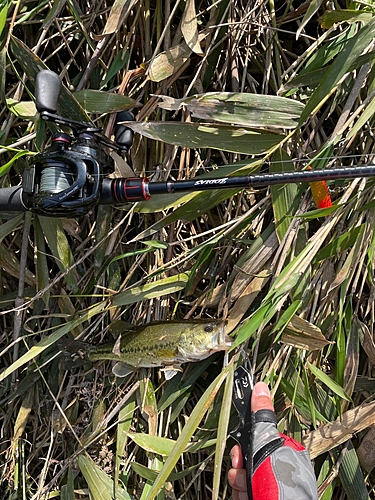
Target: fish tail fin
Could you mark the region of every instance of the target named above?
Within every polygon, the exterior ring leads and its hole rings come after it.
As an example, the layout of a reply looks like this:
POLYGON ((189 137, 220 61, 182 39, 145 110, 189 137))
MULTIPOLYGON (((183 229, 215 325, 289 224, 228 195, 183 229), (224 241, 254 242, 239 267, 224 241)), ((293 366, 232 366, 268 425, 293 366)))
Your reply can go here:
POLYGON ((61 338, 57 343, 57 347, 64 352, 72 354, 76 353, 80 350, 84 351, 88 351, 90 347, 89 343, 76 340, 68 338, 61 338))
POLYGON ((87 353, 89 352, 90 346, 88 343, 67 338, 62 338, 57 342, 57 346, 64 356, 63 365, 64 369, 68 370, 79 367, 88 362, 87 353))

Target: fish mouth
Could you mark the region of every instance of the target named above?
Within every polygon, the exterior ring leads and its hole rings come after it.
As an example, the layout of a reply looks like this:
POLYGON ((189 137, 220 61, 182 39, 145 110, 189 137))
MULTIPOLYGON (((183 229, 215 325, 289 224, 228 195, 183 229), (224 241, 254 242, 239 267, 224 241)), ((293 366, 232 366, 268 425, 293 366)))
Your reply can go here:
POLYGON ((234 340, 226 334, 223 332, 219 332, 216 344, 218 344, 216 346, 211 348, 210 350, 212 353, 222 351, 224 350, 227 351, 231 348, 234 342, 234 340))
POLYGON ((220 327, 217 331, 214 336, 213 343, 217 345, 211 349, 213 350, 211 351, 215 352, 223 350, 228 350, 232 346, 234 341, 231 337, 226 334, 226 327, 227 323, 223 322, 220 326, 220 327))
POLYGON ((226 333, 224 337, 224 342, 225 346, 229 347, 228 348, 232 347, 233 343, 234 343, 234 339, 229 336, 226 333))

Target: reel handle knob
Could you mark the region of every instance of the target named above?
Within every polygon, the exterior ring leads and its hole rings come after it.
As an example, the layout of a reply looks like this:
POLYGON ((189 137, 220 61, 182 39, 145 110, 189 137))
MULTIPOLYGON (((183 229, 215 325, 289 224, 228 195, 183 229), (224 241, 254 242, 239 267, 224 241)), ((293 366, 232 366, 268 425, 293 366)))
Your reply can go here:
POLYGON ((55 73, 49 70, 41 70, 36 76, 35 83, 36 107, 39 113, 46 111, 53 114, 57 112, 58 102, 61 90, 61 82, 59 76, 55 73))
POLYGON ((135 121, 135 118, 132 112, 126 111, 122 111, 117 114, 115 128, 115 140, 116 144, 117 144, 123 148, 128 150, 131 146, 133 141, 134 132, 130 128, 125 125, 118 123, 125 121, 135 121))

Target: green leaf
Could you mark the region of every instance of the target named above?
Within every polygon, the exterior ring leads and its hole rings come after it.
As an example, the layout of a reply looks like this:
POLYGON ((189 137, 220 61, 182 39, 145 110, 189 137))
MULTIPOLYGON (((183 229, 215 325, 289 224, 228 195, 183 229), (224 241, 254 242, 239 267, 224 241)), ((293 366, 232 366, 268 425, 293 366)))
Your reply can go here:
MULTIPOLYGON (((12 36, 10 45, 13 54, 32 83, 33 85, 37 73, 43 69, 49 69, 41 59, 20 40, 13 36, 12 36)), ((62 86, 61 93, 59 99, 57 113, 63 116, 66 116, 72 119, 87 122, 89 119, 85 112, 75 99, 69 90, 63 85, 62 86)))
MULTIPOLYGON (((298 391, 297 383, 300 382, 302 383, 300 378, 298 374, 298 382, 291 383, 285 378, 281 379, 280 384, 281 389, 286 393, 287 397, 291 400, 293 404, 298 410, 304 418, 308 419, 312 419, 309 406, 306 400, 302 395, 303 389, 303 384, 301 392, 298 391)), ((316 410, 316 415, 318 419, 324 422, 327 422, 327 419, 320 413, 316 410)))
POLYGON ((269 302, 262 306, 254 313, 251 316, 244 325, 242 325, 238 331, 234 342, 230 350, 232 350, 251 337, 260 326, 268 321, 277 311, 276 305, 269 302))
POLYGON ((153 500, 162 488, 190 440, 214 399, 222 384, 228 375, 231 365, 228 365, 216 378, 206 390, 195 406, 190 416, 182 430, 176 442, 174 447, 169 455, 150 492, 148 500, 153 500))
POLYGON ((47 30, 48 28, 52 23, 59 15, 61 11, 64 7, 66 3, 66 0, 54 0, 52 6, 48 11, 44 17, 43 20, 42 26, 44 30, 47 30))
MULTIPOLYGON (((324 74, 329 70, 325 67, 309 72, 302 71, 298 76, 286 83, 283 87, 283 91, 303 87, 309 87, 310 89, 314 89, 321 83, 324 74)), ((348 69, 349 73, 367 62, 374 60, 374 53, 375 52, 371 51, 358 57, 348 69)))
POLYGON ((305 366, 302 365, 302 378, 304 385, 305 393, 305 397, 309 407, 313 427, 315 428, 317 427, 315 406, 313 398, 310 390, 308 377, 307 375, 305 366))
POLYGON ((211 92, 212 93, 200 94, 182 99, 177 99, 167 96, 159 96, 164 100, 157 105, 163 109, 172 110, 186 109, 196 118, 211 121, 256 128, 280 128, 284 129, 296 127, 299 118, 304 107, 299 101, 277 96, 247 93, 211 92))
POLYGON ((320 25, 326 29, 331 28, 335 24, 344 22, 351 23, 359 22, 363 23, 367 23, 371 21, 374 16, 374 12, 365 12, 362 10, 338 9, 333 10, 326 10, 323 15, 320 19, 320 25))
MULTIPOLYGON (((89 456, 81 454, 77 459, 78 465, 90 489, 90 491, 93 500, 114 500, 114 487, 113 480, 99 468, 89 456)), ((127 491, 119 487, 117 491, 116 500, 133 500, 133 497, 128 494, 127 491)))
POLYGON ((175 401, 186 393, 190 394, 194 387, 195 383, 198 379, 209 367, 212 363, 211 357, 194 364, 194 369, 185 373, 179 373, 174 377, 169 382, 159 401, 159 410, 160 412, 165 410, 175 402, 175 401))
POLYGON ((324 76, 320 84, 314 92, 307 103, 305 108, 301 115, 300 124, 303 124, 308 117, 313 114, 322 106, 341 79, 348 71, 352 64, 354 64, 363 51, 371 44, 375 34, 375 19, 372 19, 369 23, 362 27, 344 46, 341 52, 339 52, 336 58, 327 72, 324 76))
POLYGON ((210 148, 252 155, 258 155, 263 154, 273 148, 283 140, 285 136, 281 134, 273 134, 265 132, 260 132, 243 127, 237 127, 219 124, 215 125, 207 123, 155 122, 126 122, 127 126, 136 132, 146 137, 179 146, 191 148, 210 148))
POLYGON ((121 260, 125 258, 134 256, 146 253, 153 252, 155 248, 156 249, 164 249, 164 250, 168 248, 168 244, 164 242, 153 240, 149 240, 151 241, 141 241, 141 243, 146 245, 149 248, 145 248, 128 252, 125 253, 118 256, 111 260, 108 266, 113 263, 119 260, 121 260))
POLYGON ((232 400, 234 377, 234 366, 231 364, 225 384, 224 392, 220 411, 215 454, 212 500, 217 500, 219 497, 222 465, 228 434, 228 428, 230 416, 232 408, 232 400))
POLYGON ((356 29, 355 25, 343 30, 344 31, 338 37, 334 37, 324 44, 317 50, 312 52, 311 56, 303 63, 304 67, 297 74, 294 78, 286 82, 282 87, 282 91, 297 88, 301 86, 307 86, 313 89, 320 83, 327 69, 327 65, 337 54, 341 52, 350 38, 355 35, 356 29))
POLYGON ((282 333, 289 324, 292 319, 301 305, 302 304, 300 300, 299 300, 292 302, 288 307, 282 314, 275 325, 272 329, 272 331, 274 331, 278 332, 277 336, 275 339, 275 341, 280 337, 282 333))
POLYGON ((153 252, 153 249, 151 248, 145 248, 147 249, 142 249, 136 250, 119 255, 111 260, 108 264, 108 266, 117 261, 121 260, 125 258, 132 257, 134 256, 143 254, 153 252))
MULTIPOLYGON (((300 187, 296 184, 283 184, 285 185, 274 186, 270 186, 274 216, 275 214, 276 232, 279 240, 282 241, 290 225, 292 219, 299 207, 300 201, 300 187)), ((273 161, 271 164, 271 171, 273 172, 294 171, 294 165, 289 155, 283 150, 279 148, 276 151, 273 156, 273 161)))
POLYGON ((145 450, 149 452, 158 454, 162 456, 169 456, 173 449, 176 443, 174 440, 167 438, 157 436, 153 436, 145 433, 137 433, 127 432, 127 436, 133 441, 140 447, 145 450))
POLYGON ((142 243, 151 248, 161 249, 165 249, 164 250, 168 248, 168 244, 166 242, 155 240, 143 240, 142 243))
POLYGON ((180 290, 184 289, 188 281, 188 274, 185 273, 154 281, 154 282, 138 287, 134 287, 114 295, 111 301, 113 306, 121 306, 131 304, 142 300, 154 298, 173 293, 180 290))
POLYGON ((351 138, 356 136, 360 131, 365 124, 372 118, 375 113, 375 100, 371 99, 367 106, 362 113, 358 119, 350 130, 346 138, 346 141, 349 141, 351 138))
POLYGON ((308 361, 306 361, 308 367, 313 374, 317 378, 336 394, 343 399, 348 400, 346 401, 351 401, 351 398, 347 395, 342 387, 338 384, 330 377, 326 374, 319 368, 313 365, 308 361))
MULTIPOLYGON (((323 483, 329 476, 332 465, 332 463, 330 457, 331 456, 327 456, 324 461, 322 466, 320 468, 319 474, 317 482, 318 487, 320 487, 323 483)), ((333 489, 332 484, 330 484, 325 488, 323 496, 320 497, 320 500, 330 500, 332 499, 332 495, 333 489)))
POLYGON ((127 63, 129 59, 129 51, 126 51, 125 55, 120 50, 115 56, 111 65, 108 70, 108 71, 104 79, 101 83, 101 88, 104 88, 112 78, 116 76, 127 63))
POLYGON ((45 6, 49 4, 49 0, 43 0, 41 1, 36 3, 34 8, 22 9, 22 15, 20 12, 20 14, 17 18, 14 23, 14 26, 20 25, 24 23, 25 24, 31 19, 35 16, 40 14, 42 16, 44 15, 40 13, 43 11, 45 6))
POLYGON ((72 500, 74 497, 74 480, 73 475, 72 468, 70 465, 68 469, 67 479, 67 483, 61 487, 61 495, 60 500, 72 500))
POLYGON ((2 33, 6 23, 9 6, 10 6, 11 2, 3 1, 0 6, 0 34, 2 33))
POLYGON ((8 108, 15 116, 20 117, 24 119, 36 121, 37 112, 35 104, 33 101, 17 101, 7 97, 6 102, 8 108))
MULTIPOLYGON (((139 475, 150 483, 154 483, 158 475, 158 471, 154 470, 135 462, 131 462, 131 468, 139 475)), ((169 482, 177 481, 196 471, 200 464, 198 464, 191 467, 185 467, 182 471, 178 472, 172 472, 168 478, 169 482)))
POLYGON ((345 452, 339 469, 339 477, 348 499, 365 500, 370 500, 370 498, 365 482, 356 451, 351 441, 350 441, 345 452))
MULTIPOLYGON (((343 385, 344 381, 344 373, 346 362, 346 338, 344 326, 344 314, 345 314, 342 310, 343 304, 345 300, 344 295, 344 290, 341 286, 340 295, 341 295, 340 300, 338 316, 336 321, 335 330, 335 342, 336 342, 334 370, 334 377, 338 384, 343 385)), ((345 279, 346 283, 349 282, 345 279)))
POLYGON ((71 0, 65 0, 66 7, 71 14, 75 21, 79 29, 80 36, 83 36, 88 46, 94 53, 95 47, 95 43, 87 32, 84 21, 81 19, 82 11, 75 1, 71 0))
POLYGON ((299 215, 303 220, 308 221, 327 217, 337 210, 341 206, 333 204, 332 206, 328 208, 311 210, 310 211, 305 213, 306 214, 299 214, 299 215))
POLYGON ((314 15, 319 9, 323 1, 324 0, 312 0, 309 4, 306 12, 297 30, 296 34, 296 38, 298 38, 305 27, 314 15))
POLYGON ((23 223, 24 215, 25 214, 20 214, 4 223, 0 225, 0 242, 7 236, 23 223))
POLYGON ((25 364, 31 361, 45 351, 49 347, 53 346, 60 338, 69 333, 77 326, 90 319, 104 310, 106 306, 106 302, 104 301, 79 314, 78 318, 74 319, 63 326, 58 328, 54 333, 49 336, 44 338, 37 344, 33 346, 23 355, 8 367, 0 373, 0 382, 6 378, 25 364))
POLYGON ((128 433, 130 429, 132 422, 136 405, 136 397, 134 393, 124 406, 119 412, 117 428, 116 433, 116 448, 115 471, 115 482, 116 492, 118 489, 118 485, 120 473, 120 468, 126 445, 128 437, 128 433))
MULTIPOLYGON (((64 231, 61 220, 57 218, 48 217, 38 215, 40 224, 47 242, 55 259, 57 265, 62 272, 73 265, 74 260, 69 243, 64 231)), ((72 271, 71 271, 65 275, 65 279, 73 291, 77 290, 76 280, 72 271)))
POLYGON ((137 105, 137 102, 126 96, 118 94, 96 90, 85 89, 74 93, 74 96, 87 113, 96 113, 105 114, 128 109, 137 105))
MULTIPOLYGON (((48 286, 49 282, 49 268, 48 264, 44 238, 43 231, 37 216, 34 219, 35 245, 36 269, 36 273, 38 290, 44 290, 48 286)), ((50 290, 47 290, 43 295, 43 300, 46 305, 48 304, 50 296, 50 290)))
POLYGON ((34 154, 32 153, 31 153, 27 150, 23 150, 25 151, 20 151, 14 155, 12 159, 0 167, 0 176, 2 176, 6 174, 10 169, 15 161, 21 157, 27 155, 34 154))
POLYGON ((159 472, 150 469, 150 468, 143 465, 135 462, 131 462, 131 467, 138 475, 144 479, 149 482, 154 482, 157 477, 158 473, 159 472))
MULTIPOLYGON (((275 282, 273 287, 270 290, 266 297, 266 300, 272 297, 274 301, 284 296, 297 285, 301 277, 301 272, 297 271, 286 273, 281 279, 281 274, 275 282)), ((294 260, 290 263, 293 264, 294 260)))

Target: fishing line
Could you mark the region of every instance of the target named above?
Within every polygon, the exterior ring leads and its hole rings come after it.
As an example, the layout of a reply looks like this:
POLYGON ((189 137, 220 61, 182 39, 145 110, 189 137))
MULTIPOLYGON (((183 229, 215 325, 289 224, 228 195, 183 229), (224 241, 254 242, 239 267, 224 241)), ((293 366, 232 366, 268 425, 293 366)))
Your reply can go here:
MULTIPOLYGON (((373 154, 354 154, 352 155, 345 155, 333 157, 332 156, 313 158, 293 158, 286 160, 270 161, 266 160, 260 166, 254 166, 254 170, 267 166, 272 169, 272 166, 284 165, 291 162, 294 164, 307 166, 314 162, 321 161, 326 161, 331 163, 346 159, 353 160, 374 156, 373 154)), ((237 163, 225 164, 218 165, 214 164, 209 167, 206 167, 204 171, 198 171, 199 175, 210 174, 221 169, 232 167, 251 166, 251 162, 256 162, 257 160, 252 158, 248 160, 242 160, 237 163)), ((148 169, 143 170, 144 173, 151 176, 157 174, 172 173, 180 174, 182 170, 177 167, 165 170, 159 165, 157 165, 154 170, 148 169)), ((357 168, 360 166, 367 166, 364 164, 358 165, 357 167, 352 164, 350 166, 336 167, 339 168, 348 168, 352 169, 357 168)), ((105 174, 100 174, 104 177, 105 177, 105 174)), ((323 171, 326 169, 319 169, 323 171)))

